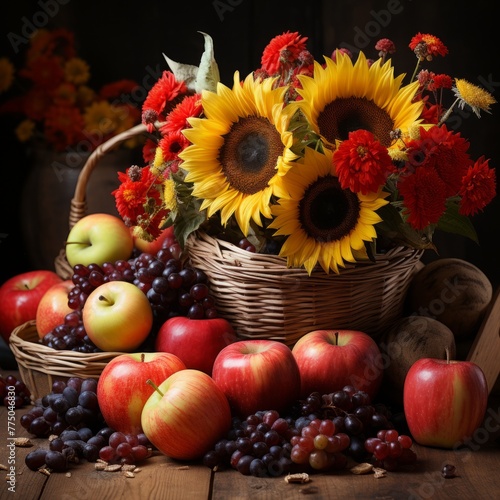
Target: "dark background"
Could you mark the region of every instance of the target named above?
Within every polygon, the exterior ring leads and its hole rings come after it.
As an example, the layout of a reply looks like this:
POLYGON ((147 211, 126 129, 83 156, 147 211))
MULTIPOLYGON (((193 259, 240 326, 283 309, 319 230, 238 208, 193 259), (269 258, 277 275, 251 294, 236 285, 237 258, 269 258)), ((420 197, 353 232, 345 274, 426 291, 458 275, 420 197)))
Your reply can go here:
MULTIPOLYGON (((395 41, 398 51, 393 58, 397 74, 405 72, 411 75, 416 59, 408 47, 411 37, 419 32, 437 35, 448 47, 449 55, 435 60, 427 69, 448 74, 485 86, 499 100, 500 75, 497 50, 498 21, 491 12, 489 2, 393 0, 373 1, 270 1, 260 0, 150 1, 124 3, 118 0, 94 1, 65 0, 27 1, 9 2, 8 12, 0 21, 0 56, 6 56, 21 64, 23 52, 16 53, 11 42, 13 34, 25 38, 36 24, 45 28, 66 27, 75 33, 78 54, 91 65, 93 87, 123 78, 134 79, 147 89, 153 84, 150 74, 167 68, 162 53, 177 61, 198 65, 203 49, 203 37, 196 31, 204 31, 212 36, 223 83, 231 86, 233 72, 238 69, 243 76, 259 66, 262 51, 271 38, 287 30, 298 31, 309 39, 308 47, 317 60, 342 46, 355 50, 362 49, 370 57, 376 57, 374 43, 384 36, 395 41)), ((26 151, 17 143, 8 119, 2 116, 0 142, 2 148, 0 226, 0 283, 17 273, 30 270, 31 265, 24 249, 20 220, 20 195, 27 170, 26 151)), ((496 286, 500 281, 496 231, 498 227, 499 197, 473 220, 481 245, 448 235, 436 235, 440 255, 465 258, 483 270, 496 286)), ((484 154, 496 169, 500 163, 499 139, 500 107, 496 104, 491 115, 483 113, 480 120, 469 112, 456 115, 454 123, 460 122, 461 134, 471 141, 471 157, 476 158, 484 154)))

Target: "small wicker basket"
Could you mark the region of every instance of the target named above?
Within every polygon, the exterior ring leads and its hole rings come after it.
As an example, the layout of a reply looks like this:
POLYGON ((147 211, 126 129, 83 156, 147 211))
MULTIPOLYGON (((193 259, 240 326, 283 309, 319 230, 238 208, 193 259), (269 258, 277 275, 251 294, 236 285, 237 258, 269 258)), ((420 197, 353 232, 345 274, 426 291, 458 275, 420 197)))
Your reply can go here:
POLYGON ((69 350, 55 350, 40 343, 35 321, 29 321, 18 327, 11 334, 9 340, 10 347, 16 359, 21 378, 31 391, 31 398, 33 402, 37 399, 50 393, 54 380, 66 380, 71 377, 92 378, 98 378, 108 362, 117 356, 124 353, 118 352, 81 353, 69 350))
POLYGON ((376 337, 391 325, 402 314, 406 292, 423 252, 399 247, 377 257, 376 262, 361 263, 347 267, 338 274, 315 271, 309 276, 304 269, 287 268, 285 260, 278 256, 253 253, 243 250, 232 244, 212 237, 204 233, 199 233, 188 240, 188 250, 192 264, 206 273, 210 280, 212 294, 217 302, 219 313, 233 325, 238 336, 245 338, 267 338, 282 341, 291 346, 301 337, 310 331, 318 329, 357 329, 376 337))
MULTIPOLYGON (((68 231, 81 219, 87 214, 86 190, 89 179, 96 166, 101 158, 120 144, 136 136, 147 132, 146 125, 140 124, 118 134, 97 147, 88 158, 78 177, 74 195, 71 201, 69 216, 69 224, 68 231)), ((55 272, 64 279, 70 279, 72 275, 72 269, 66 258, 64 247, 55 258, 55 272)))

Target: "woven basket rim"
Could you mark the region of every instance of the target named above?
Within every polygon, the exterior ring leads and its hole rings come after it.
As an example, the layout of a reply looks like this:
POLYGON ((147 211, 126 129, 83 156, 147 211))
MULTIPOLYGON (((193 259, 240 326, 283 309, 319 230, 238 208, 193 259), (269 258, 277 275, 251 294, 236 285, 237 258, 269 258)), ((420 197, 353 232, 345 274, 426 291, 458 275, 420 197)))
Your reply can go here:
POLYGON ((33 370, 47 375, 64 376, 98 376, 106 364, 112 359, 124 353, 120 352, 81 353, 69 350, 56 350, 44 345, 38 341, 39 337, 36 328, 36 321, 31 320, 14 329, 9 338, 9 344, 18 364, 28 370, 33 370))
POLYGON ((244 267, 245 271, 270 274, 274 271, 281 275, 285 274, 290 275, 308 276, 312 278, 328 278, 333 275, 342 276, 348 275, 351 279, 353 274, 362 274, 365 280, 367 272, 378 272, 382 269, 386 271, 394 268, 395 263, 409 259, 417 259, 422 255, 423 250, 402 246, 395 247, 382 254, 377 254, 374 262, 370 260, 353 263, 346 262, 344 268, 339 268, 339 273, 327 273, 318 265, 309 276, 305 268, 294 268, 286 266, 286 258, 276 255, 249 252, 230 242, 212 236, 203 231, 198 230, 190 236, 187 242, 188 251, 193 248, 205 245, 213 251, 213 257, 222 261, 229 270, 238 270, 244 267))

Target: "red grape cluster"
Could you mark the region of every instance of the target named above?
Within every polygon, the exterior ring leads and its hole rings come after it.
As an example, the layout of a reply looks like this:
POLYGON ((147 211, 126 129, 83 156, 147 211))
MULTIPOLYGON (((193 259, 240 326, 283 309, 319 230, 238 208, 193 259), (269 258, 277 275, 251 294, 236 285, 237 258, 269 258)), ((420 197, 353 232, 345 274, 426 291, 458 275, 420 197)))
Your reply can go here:
POLYGON ((82 310, 89 295, 99 286, 110 281, 126 281, 132 283, 145 293, 151 305, 155 319, 155 324, 159 326, 169 317, 182 315, 194 319, 213 318, 217 316, 214 298, 209 294, 208 278, 204 272, 191 266, 182 256, 182 250, 179 243, 166 239, 163 247, 155 255, 144 252, 128 260, 119 260, 113 263, 107 262, 100 266, 96 264, 83 265, 78 264, 73 267, 72 281, 74 285, 68 295, 68 305, 73 311, 66 315, 63 324, 57 326, 43 338, 43 344, 57 350, 71 350, 84 353, 91 353, 99 351, 87 335, 82 319, 82 310))
POLYGON ((25 463, 32 470, 37 470, 44 466, 55 472, 65 472, 72 463, 77 463, 82 459, 95 463, 99 458, 105 460, 109 463, 134 464, 147 458, 151 453, 151 445, 144 434, 134 435, 124 435, 108 427, 102 417, 99 407, 96 393, 97 381, 91 378, 84 379, 72 376, 67 382, 61 381, 53 382, 52 391, 38 400, 36 405, 21 417, 20 423, 30 433, 39 438, 51 437, 48 449, 38 448, 25 456, 25 463))
POLYGON ((281 416, 274 410, 256 412, 245 419, 233 418, 231 430, 225 438, 216 443, 214 448, 206 453, 203 460, 204 464, 211 468, 231 467, 246 475, 265 476, 276 476, 291 472, 338 470, 346 467, 349 457, 358 462, 368 462, 388 470, 395 470, 400 466, 414 463, 417 455, 411 450, 412 442, 410 437, 397 431, 394 427, 389 410, 384 405, 371 405, 367 394, 347 385, 340 391, 324 395, 313 393, 293 406, 288 415, 281 416))
POLYGON ((30 404, 30 400, 31 392, 22 380, 17 379, 14 375, 8 375, 5 378, 0 376, 0 397, 3 405, 7 407, 21 408, 26 405, 30 404))

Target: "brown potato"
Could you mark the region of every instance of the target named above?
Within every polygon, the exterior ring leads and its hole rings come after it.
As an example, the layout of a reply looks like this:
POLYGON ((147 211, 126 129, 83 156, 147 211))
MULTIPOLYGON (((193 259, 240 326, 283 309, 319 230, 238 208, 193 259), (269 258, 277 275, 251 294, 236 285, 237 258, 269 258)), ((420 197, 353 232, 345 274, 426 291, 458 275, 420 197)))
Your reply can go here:
POLYGON ((379 342, 384 364, 384 385, 387 392, 392 392, 391 396, 399 401, 402 397, 404 382, 409 369, 418 359, 426 358, 446 359, 446 348, 449 349, 451 360, 456 356, 456 346, 453 333, 448 327, 436 320, 428 317, 415 315, 402 318, 395 323, 387 333, 383 335, 379 342))
POLYGON ((416 273, 411 282, 407 297, 407 301, 410 313, 434 318, 449 327, 457 338, 471 336, 476 333, 484 316, 485 311, 491 301, 493 292, 491 283, 483 272, 474 265, 464 260, 455 258, 443 258, 429 263, 416 273))

